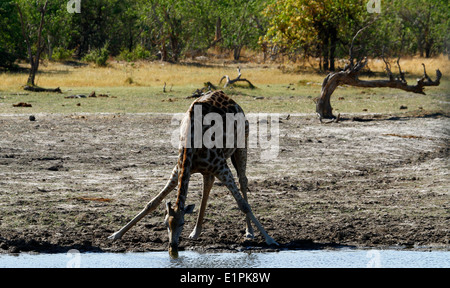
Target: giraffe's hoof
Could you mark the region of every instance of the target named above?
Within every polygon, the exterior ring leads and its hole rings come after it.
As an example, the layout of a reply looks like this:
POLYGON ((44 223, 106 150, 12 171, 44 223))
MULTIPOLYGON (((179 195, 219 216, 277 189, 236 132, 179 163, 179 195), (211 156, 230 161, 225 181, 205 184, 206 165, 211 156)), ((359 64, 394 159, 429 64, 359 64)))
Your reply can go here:
POLYGON ((121 238, 121 236, 119 232, 116 232, 114 233, 107 238, 111 240, 116 240, 121 238))
POLYGON ((246 231, 245 238, 250 239, 254 239, 255 238, 253 233, 247 232, 246 231))
POLYGON ((195 228, 189 236, 189 238, 193 240, 197 240, 200 235, 200 231, 199 231, 196 229, 195 228))
POLYGON ((268 238, 270 239, 266 239, 266 244, 270 246, 272 245, 275 246, 279 246, 279 244, 272 238, 268 238))

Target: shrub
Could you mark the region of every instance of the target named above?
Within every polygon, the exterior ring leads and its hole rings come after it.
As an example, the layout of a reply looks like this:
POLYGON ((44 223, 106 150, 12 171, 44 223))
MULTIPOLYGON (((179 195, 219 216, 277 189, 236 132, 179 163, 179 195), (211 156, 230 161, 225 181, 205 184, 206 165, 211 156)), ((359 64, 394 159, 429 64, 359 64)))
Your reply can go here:
POLYGON ((101 49, 96 49, 91 51, 83 57, 83 61, 90 62, 92 62, 99 66, 103 67, 106 66, 108 58, 109 58, 109 52, 108 48, 110 43, 106 43, 101 49))
POLYGON ((120 60, 131 62, 139 60, 150 60, 152 57, 151 52, 146 49, 142 45, 138 44, 131 52, 127 50, 129 49, 122 50, 117 59, 120 60))
POLYGON ((71 58, 75 51, 75 49, 70 50, 61 47, 57 47, 53 49, 52 56, 52 60, 57 61, 62 61, 67 60, 71 58))
POLYGON ((16 67, 15 66, 14 62, 16 61, 16 56, 11 53, 7 52, 5 48, 0 47, 0 67, 12 68, 16 67))

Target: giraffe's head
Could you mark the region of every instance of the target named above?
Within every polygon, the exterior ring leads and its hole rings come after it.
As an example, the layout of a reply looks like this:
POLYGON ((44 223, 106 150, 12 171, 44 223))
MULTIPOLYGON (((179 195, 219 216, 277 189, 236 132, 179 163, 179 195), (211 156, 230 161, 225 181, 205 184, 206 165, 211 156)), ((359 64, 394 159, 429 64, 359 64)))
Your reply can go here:
POLYGON ((166 202, 166 210, 165 223, 167 227, 168 231, 169 239, 169 254, 171 258, 178 258, 178 250, 179 238, 182 232, 184 224, 184 218, 185 214, 192 213, 195 205, 189 205, 185 208, 181 208, 176 205, 173 209, 170 202, 166 202))

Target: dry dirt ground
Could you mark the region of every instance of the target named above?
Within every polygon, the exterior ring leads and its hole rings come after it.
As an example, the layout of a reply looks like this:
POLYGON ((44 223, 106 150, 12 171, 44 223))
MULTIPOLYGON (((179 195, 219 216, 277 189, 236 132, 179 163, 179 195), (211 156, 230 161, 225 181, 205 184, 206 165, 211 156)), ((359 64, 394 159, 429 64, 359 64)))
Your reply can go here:
MULTIPOLYGON (((348 117, 339 123, 320 124, 315 116, 291 116, 287 121, 281 114, 278 156, 270 161, 261 158, 261 149, 250 149, 248 168, 249 188, 249 203, 265 228, 280 244, 280 248, 294 249, 345 246, 370 247, 427 247, 449 249, 450 205, 449 150, 450 122, 447 114, 413 114, 400 116, 386 115, 361 115, 363 122, 348 117)), ((119 240, 111 241, 106 237, 126 223, 155 195, 163 188, 176 161, 177 151, 170 143, 171 136, 177 125, 171 125, 172 115, 156 114, 105 114, 67 115, 37 114, 35 122, 25 115, 0 115, 0 252, 36 251, 41 252, 65 252, 74 248, 83 251, 151 251, 167 249, 167 232, 163 223, 164 205, 145 218, 119 240)), ((216 181, 210 196, 202 235, 195 241, 188 238, 196 219, 201 199, 201 175, 193 175, 186 203, 196 205, 195 213, 188 216, 181 240, 181 249, 203 251, 258 249, 266 249, 262 236, 257 231, 255 240, 244 240, 244 218, 230 193, 216 181)), ((168 196, 173 202, 176 197, 174 192, 168 196)))

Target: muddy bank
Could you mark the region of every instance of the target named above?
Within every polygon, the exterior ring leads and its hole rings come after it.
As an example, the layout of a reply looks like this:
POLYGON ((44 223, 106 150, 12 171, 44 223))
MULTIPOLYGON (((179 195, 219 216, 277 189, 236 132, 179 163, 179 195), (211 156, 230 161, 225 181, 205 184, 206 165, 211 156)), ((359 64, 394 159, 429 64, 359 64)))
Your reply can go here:
MULTIPOLYGON (((255 214, 269 233, 285 248, 318 248, 343 245, 364 246, 449 247, 450 208, 449 147, 449 118, 440 114, 395 117, 391 115, 367 116, 374 121, 354 121, 350 118, 339 123, 320 125, 314 116, 291 116, 287 121, 282 114, 278 155, 269 161, 261 158, 261 149, 251 149, 248 163, 249 201, 255 214)), ((169 142, 176 126, 171 125, 171 115, 45 115, 36 115, 36 121, 30 121, 28 116, 0 116, 0 252, 36 251, 41 252, 63 252, 73 248, 83 251, 144 251, 165 250, 167 246, 167 232, 163 222, 164 213, 163 205, 117 241, 113 242, 106 238, 131 219, 155 195, 163 188, 176 161, 177 151, 169 142)), ((194 249, 199 251, 240 250, 250 247, 265 247, 263 238, 256 232, 256 238, 250 241, 244 239, 244 218, 239 211, 231 194, 216 181, 210 195, 203 232, 198 241, 187 239, 195 223, 201 199, 201 176, 193 175, 187 202, 197 204, 194 213, 186 217, 186 223, 180 244, 182 249, 194 249)), ((176 196, 173 191, 169 198, 174 200, 176 196)))

